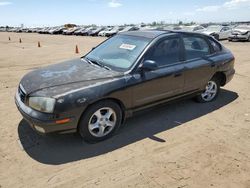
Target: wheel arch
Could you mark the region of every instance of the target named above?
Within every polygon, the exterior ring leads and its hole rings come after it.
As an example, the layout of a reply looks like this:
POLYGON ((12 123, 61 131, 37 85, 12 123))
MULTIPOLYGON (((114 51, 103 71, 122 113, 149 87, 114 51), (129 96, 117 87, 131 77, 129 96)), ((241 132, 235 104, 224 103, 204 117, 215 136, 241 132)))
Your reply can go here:
POLYGON ((122 123, 124 123, 126 115, 126 110, 125 106, 122 101, 116 98, 108 97, 107 98, 103 98, 93 101, 90 103, 88 105, 82 112, 77 124, 77 130, 79 127, 79 123, 81 119, 84 114, 91 106, 100 102, 106 101, 110 101, 114 102, 119 105, 120 108, 122 113, 122 123))
POLYGON ((226 76, 224 72, 216 72, 213 76, 212 78, 217 78, 220 82, 220 86, 225 86, 226 82, 226 76))

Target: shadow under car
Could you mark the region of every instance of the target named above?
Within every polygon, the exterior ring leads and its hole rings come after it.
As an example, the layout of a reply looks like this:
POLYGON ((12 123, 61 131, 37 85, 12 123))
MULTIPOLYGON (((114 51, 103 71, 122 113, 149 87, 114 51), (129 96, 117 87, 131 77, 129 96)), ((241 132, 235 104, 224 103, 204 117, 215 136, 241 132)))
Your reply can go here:
POLYGON ((150 138, 158 142, 166 142, 163 139, 155 137, 154 135, 168 130, 205 115, 218 109, 232 102, 238 98, 238 94, 234 92, 223 89, 222 88, 220 94, 216 100, 212 102, 202 104, 193 102, 192 100, 184 100, 152 108, 139 112, 133 117, 127 120, 118 132, 118 133, 111 138, 102 142, 95 144, 89 144, 82 141, 81 137, 76 134, 61 135, 57 134, 42 136, 33 131, 25 120, 21 120, 18 127, 18 133, 20 142, 24 150, 30 157, 39 162, 46 164, 57 165, 80 160, 90 158, 110 152, 146 138, 150 138))

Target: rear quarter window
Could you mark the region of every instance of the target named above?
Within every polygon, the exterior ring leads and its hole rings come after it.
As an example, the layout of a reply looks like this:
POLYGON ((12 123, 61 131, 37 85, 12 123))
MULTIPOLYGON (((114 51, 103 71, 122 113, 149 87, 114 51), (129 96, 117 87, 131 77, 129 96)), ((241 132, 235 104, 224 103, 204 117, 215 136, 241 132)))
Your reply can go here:
POLYGON ((213 40, 211 39, 209 39, 209 41, 212 47, 214 53, 217 53, 221 51, 222 49, 221 45, 213 40))
POLYGON ((189 60, 203 57, 210 54, 210 48, 206 40, 201 37, 191 36, 184 36, 183 38, 185 50, 186 60, 189 60))

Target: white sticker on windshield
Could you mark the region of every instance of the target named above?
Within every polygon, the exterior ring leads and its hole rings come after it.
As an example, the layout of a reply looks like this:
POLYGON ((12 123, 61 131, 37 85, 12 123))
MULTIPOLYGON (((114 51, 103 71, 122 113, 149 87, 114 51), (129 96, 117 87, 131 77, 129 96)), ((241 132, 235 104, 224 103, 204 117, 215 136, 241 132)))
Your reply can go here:
POLYGON ((136 45, 127 44, 123 44, 119 47, 122 49, 130 50, 134 50, 136 47, 136 45))

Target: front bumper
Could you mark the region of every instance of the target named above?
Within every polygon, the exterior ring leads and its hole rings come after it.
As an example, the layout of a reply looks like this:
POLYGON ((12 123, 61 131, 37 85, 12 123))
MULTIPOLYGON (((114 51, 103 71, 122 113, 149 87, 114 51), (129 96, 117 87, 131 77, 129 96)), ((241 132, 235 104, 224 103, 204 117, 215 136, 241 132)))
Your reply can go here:
POLYGON ((241 41, 246 41, 250 38, 249 37, 248 35, 231 35, 227 38, 230 40, 241 41))
POLYGON ((18 109, 22 115, 23 117, 35 131, 45 134, 55 132, 75 132, 77 129, 77 118, 73 117, 69 117, 70 121, 66 123, 62 124, 57 124, 56 121, 62 119, 62 117, 60 118, 55 118, 59 116, 57 115, 44 113, 34 110, 27 106, 21 101, 20 96, 16 92, 15 98, 15 102, 18 109))

